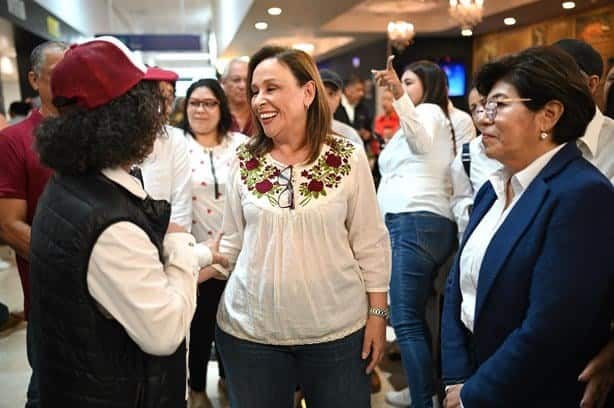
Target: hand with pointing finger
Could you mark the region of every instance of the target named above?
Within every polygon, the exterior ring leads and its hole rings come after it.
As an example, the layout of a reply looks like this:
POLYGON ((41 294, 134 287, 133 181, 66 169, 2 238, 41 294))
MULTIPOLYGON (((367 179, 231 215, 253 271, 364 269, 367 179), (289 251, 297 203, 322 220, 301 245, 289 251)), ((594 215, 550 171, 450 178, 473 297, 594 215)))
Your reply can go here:
POLYGON ((386 87, 392 92, 395 99, 401 98, 405 92, 402 84, 398 76, 393 67, 393 63, 394 57, 396 56, 392 55, 387 58, 386 70, 372 70, 372 74, 374 75, 374 79, 375 83, 382 87, 386 87))

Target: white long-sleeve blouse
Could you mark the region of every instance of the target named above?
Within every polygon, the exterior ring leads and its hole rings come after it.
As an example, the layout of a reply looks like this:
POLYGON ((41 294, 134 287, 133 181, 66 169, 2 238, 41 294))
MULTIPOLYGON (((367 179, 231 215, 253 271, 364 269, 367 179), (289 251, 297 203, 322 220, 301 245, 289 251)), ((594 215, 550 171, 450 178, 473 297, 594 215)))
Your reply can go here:
POLYGON ((388 290, 391 257, 389 238, 379 210, 365 152, 352 143, 339 137, 331 137, 323 147, 318 159, 311 164, 286 166, 268 155, 253 157, 243 145, 237 152, 238 159, 231 172, 227 187, 221 252, 226 255, 234 266, 218 309, 217 322, 222 330, 238 338, 265 344, 290 345, 318 343, 340 339, 365 326, 368 305, 367 292, 384 292, 388 290), (292 191, 295 208, 290 208, 292 191))
MULTIPOLYGON (((401 128, 392 138, 380 155, 379 164, 381 179, 378 191, 378 201, 383 213, 398 213, 420 211, 428 211, 453 220, 453 216, 450 209, 451 184, 450 173, 450 165, 454 158, 454 145, 449 120, 439 106, 425 102, 415 107, 407 93, 392 103, 400 118, 401 128)), ((456 141, 460 144, 464 143, 464 139, 456 141)))

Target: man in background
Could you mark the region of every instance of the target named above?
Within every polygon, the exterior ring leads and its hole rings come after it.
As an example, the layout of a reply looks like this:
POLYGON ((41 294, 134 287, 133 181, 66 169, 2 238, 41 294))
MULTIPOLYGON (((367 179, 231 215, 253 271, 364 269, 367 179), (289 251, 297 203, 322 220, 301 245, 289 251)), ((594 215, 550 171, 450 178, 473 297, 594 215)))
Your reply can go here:
POLYGON ((230 109, 233 119, 232 125, 230 131, 242 133, 250 137, 254 129, 250 105, 247 99, 247 91, 246 93, 248 64, 245 60, 237 58, 230 61, 221 78, 221 83, 227 96, 230 109))
POLYGON ((363 102, 365 90, 363 81, 357 75, 353 75, 345 82, 341 99, 341 103, 334 114, 334 118, 353 127, 359 134, 364 141, 369 141, 372 136, 372 116, 369 110, 363 102))
MULTIPOLYGON (((45 42, 36 47, 32 52, 30 57, 31 69, 28 76, 31 87, 39 93, 41 102, 40 109, 33 109, 27 118, 14 126, 10 126, 0 131, 0 205, 0 240, 10 246, 16 253, 17 265, 23 290, 25 319, 28 319, 30 303, 29 267, 28 259, 29 255, 31 225, 39 198, 51 174, 51 170, 41 164, 37 154, 33 149, 35 131, 44 118, 57 115, 57 111, 52 102, 52 95, 50 85, 50 78, 52 70, 63 57, 67 45, 60 42, 45 42)), ((32 374, 27 394, 28 401, 26 407, 38 407, 38 389, 35 363, 36 359, 36 340, 32 338, 34 332, 28 328, 27 345, 28 359, 32 368, 32 374)))
MULTIPOLYGON (((331 114, 336 111, 340 104, 343 85, 343 83, 340 77, 336 72, 326 69, 320 70, 320 75, 325 88, 327 100, 331 111, 331 114)), ((355 129, 348 125, 338 120, 333 117, 332 124, 332 129, 335 133, 348 139, 364 148, 364 144, 361 138, 355 129)))

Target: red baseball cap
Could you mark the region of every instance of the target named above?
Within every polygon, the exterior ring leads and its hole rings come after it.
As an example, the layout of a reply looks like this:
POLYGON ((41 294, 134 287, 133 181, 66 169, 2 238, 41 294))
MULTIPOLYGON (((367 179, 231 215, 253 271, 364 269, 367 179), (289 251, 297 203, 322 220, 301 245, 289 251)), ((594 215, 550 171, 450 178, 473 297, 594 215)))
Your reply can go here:
POLYGON ((161 81, 177 81, 178 75, 174 72, 159 68, 147 67, 136 60, 134 54, 120 41, 116 38, 111 36, 102 36, 90 41, 73 45, 66 51, 64 57, 54 68, 51 75, 51 89, 53 97, 53 103, 57 106, 76 104, 87 109, 92 109, 105 104, 124 94, 142 80, 161 81))

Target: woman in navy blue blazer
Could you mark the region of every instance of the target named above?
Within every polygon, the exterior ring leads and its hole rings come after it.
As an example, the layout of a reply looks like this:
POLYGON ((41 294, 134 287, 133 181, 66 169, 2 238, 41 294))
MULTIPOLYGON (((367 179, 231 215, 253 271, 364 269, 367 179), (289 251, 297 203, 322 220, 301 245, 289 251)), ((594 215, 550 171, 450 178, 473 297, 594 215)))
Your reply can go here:
POLYGON ((577 378, 589 360, 608 342, 614 310, 614 191, 611 183, 594 167, 583 159, 575 141, 582 136, 595 111, 595 104, 576 64, 569 56, 552 47, 536 47, 485 65, 476 76, 477 89, 488 98, 480 122, 486 154, 502 163, 504 168, 493 175, 477 194, 472 215, 447 285, 442 326, 443 377, 446 385, 446 407, 579 407, 584 386, 577 378))

